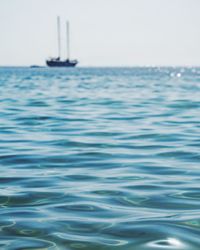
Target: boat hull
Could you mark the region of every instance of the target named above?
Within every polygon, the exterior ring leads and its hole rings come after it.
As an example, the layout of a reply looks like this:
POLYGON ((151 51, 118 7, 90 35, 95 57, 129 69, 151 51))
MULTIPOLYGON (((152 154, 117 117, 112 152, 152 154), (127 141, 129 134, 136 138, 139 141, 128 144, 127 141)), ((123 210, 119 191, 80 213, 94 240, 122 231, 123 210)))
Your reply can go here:
POLYGON ((47 66, 52 67, 74 67, 76 66, 78 62, 76 61, 61 61, 57 60, 57 61, 50 60, 46 60, 46 62, 47 66))

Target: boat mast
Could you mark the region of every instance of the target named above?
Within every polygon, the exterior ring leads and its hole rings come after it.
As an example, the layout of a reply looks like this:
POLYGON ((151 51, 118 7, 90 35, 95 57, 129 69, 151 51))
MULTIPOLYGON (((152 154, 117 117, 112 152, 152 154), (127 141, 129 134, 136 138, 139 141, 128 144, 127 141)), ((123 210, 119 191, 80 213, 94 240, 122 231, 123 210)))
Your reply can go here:
POLYGON ((58 15, 57 20, 57 25, 58 39, 58 57, 60 60, 61 54, 61 46, 60 31, 60 18, 58 15))
POLYGON ((69 21, 67 21, 66 24, 66 39, 67 43, 66 45, 67 47, 66 46, 67 52, 67 59, 70 60, 70 41, 69 26, 69 21))

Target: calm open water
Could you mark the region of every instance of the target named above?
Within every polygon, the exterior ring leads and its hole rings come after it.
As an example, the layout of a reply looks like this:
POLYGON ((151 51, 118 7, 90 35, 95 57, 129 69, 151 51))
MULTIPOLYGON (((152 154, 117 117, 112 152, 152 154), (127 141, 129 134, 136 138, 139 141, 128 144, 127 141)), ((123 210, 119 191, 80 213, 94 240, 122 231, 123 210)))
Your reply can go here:
POLYGON ((90 68, 60 69, 0 68, 0 84, 1 88, 0 101, 0 249, 11 250, 17 249, 82 250, 131 250, 200 249, 200 68, 90 68))

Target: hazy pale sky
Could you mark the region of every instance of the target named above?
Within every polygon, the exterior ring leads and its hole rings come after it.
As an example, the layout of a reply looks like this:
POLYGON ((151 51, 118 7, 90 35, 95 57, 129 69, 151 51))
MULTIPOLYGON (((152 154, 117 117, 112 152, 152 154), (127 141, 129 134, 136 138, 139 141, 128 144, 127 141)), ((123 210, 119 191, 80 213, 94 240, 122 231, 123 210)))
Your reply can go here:
POLYGON ((200 65, 200 0, 0 0, 0 65, 28 65, 35 64, 44 65, 46 57, 53 56, 57 56, 57 32, 56 19, 58 14, 61 18, 62 46, 62 54, 64 58, 66 54, 65 33, 65 22, 68 18, 70 22, 71 34, 71 57, 80 61, 80 66, 132 66, 155 65, 200 65))

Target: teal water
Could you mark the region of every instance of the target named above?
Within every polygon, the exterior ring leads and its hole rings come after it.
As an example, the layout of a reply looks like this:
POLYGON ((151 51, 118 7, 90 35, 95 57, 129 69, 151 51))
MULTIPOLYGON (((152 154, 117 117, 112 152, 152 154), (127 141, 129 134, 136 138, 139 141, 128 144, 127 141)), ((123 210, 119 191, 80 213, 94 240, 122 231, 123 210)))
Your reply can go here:
POLYGON ((1 88, 0 101, 0 249, 11 250, 15 249, 84 250, 131 250, 200 249, 200 68, 92 68, 58 69, 0 68, 0 84, 1 88))

